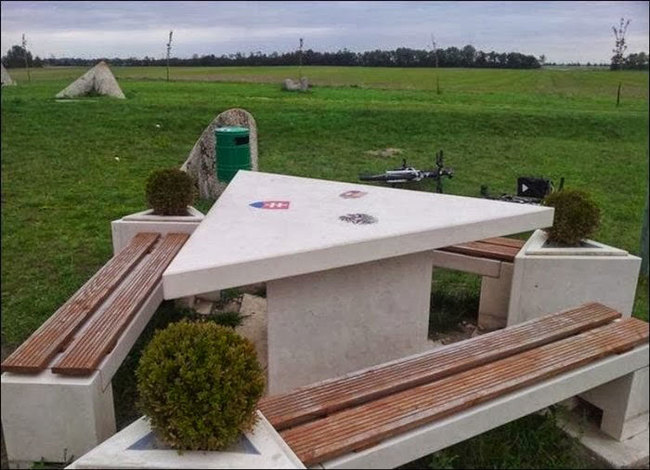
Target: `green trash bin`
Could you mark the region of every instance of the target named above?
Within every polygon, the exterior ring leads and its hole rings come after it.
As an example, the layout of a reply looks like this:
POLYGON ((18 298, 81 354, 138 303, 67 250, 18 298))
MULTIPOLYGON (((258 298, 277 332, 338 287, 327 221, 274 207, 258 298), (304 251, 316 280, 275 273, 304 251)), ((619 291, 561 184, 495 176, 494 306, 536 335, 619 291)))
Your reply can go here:
POLYGON ((249 139, 249 129, 244 127, 229 126, 215 129, 215 147, 217 180, 221 182, 229 183, 240 169, 251 170, 251 163, 249 139))

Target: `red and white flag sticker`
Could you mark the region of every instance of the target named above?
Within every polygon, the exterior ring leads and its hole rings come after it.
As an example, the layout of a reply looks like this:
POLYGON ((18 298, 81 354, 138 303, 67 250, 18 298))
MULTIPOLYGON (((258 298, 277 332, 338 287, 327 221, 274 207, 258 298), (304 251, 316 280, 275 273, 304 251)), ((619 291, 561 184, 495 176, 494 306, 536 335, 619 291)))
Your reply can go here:
POLYGON ((257 201, 249 204, 251 207, 263 209, 275 209, 273 210, 289 209, 290 205, 290 201, 257 201))

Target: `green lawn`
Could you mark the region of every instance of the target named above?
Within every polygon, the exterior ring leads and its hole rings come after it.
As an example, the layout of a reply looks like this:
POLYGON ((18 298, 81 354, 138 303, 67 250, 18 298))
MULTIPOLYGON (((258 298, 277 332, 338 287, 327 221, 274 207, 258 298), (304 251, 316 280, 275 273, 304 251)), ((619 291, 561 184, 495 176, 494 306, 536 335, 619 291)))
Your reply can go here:
MULTIPOLYGON (((249 110, 258 122, 261 171, 355 182, 359 172, 378 172, 400 163, 399 158, 387 160, 366 155, 365 151, 397 146, 410 163, 419 167, 432 167, 434 151, 444 148, 447 165, 455 168, 455 178, 445 182, 445 192, 478 197, 481 183, 488 184, 492 192, 514 192, 518 175, 544 175, 556 181, 565 176, 565 187, 588 189, 601 206, 604 219, 595 239, 637 253, 648 179, 648 72, 612 72, 596 70, 490 70, 303 67, 303 72, 316 86, 307 94, 292 94, 280 91, 280 80, 298 75, 297 67, 172 68, 173 82, 163 82, 164 68, 114 68, 127 100, 118 100, 102 97, 73 102, 57 102, 53 96, 84 71, 80 68, 33 70, 30 85, 23 70, 8 70, 19 86, 2 88, 2 350, 8 350, 25 339, 111 256, 110 220, 144 209, 144 182, 151 169, 181 165, 201 132, 218 113, 234 106, 249 110), (619 80, 622 84, 621 107, 614 106, 619 80), (435 73, 440 75, 442 95, 435 92, 435 73)), ((443 288, 476 287, 474 279, 450 274, 438 280, 443 288)), ((634 315, 648 320, 647 278, 639 288, 634 315)))

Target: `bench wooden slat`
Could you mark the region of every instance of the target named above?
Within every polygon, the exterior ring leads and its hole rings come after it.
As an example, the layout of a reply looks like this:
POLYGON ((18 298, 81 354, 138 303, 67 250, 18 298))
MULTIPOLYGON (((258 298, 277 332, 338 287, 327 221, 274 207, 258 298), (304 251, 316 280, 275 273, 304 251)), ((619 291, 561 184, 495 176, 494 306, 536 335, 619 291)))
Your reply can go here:
POLYGON ((481 242, 496 245, 506 246, 508 247, 521 249, 526 242, 523 240, 506 237, 496 237, 480 240, 481 242))
POLYGON ((125 248, 112 258, 25 341, 2 363, 0 370, 18 373, 37 373, 45 369, 54 356, 68 345, 73 336, 86 321, 115 289, 137 263, 142 259, 159 237, 157 233, 138 233, 125 248))
POLYGON ((63 355, 52 367, 52 372, 67 375, 89 375, 94 371, 104 358, 114 347, 121 333, 159 282, 164 271, 188 238, 188 234, 173 233, 165 236, 160 243, 135 271, 134 276, 128 286, 119 292, 103 312, 91 320, 89 327, 76 337, 63 355))
POLYGON ((440 248, 440 250, 487 258, 496 259, 508 262, 513 262, 516 255, 520 251, 521 247, 514 247, 497 244, 489 243, 482 241, 476 241, 440 248))
POLYGON ((279 430, 329 414, 341 409, 384 396, 419 385, 557 340, 610 322, 620 317, 620 313, 601 304, 591 303, 583 306, 536 319, 499 331, 493 332, 409 358, 356 372, 345 376, 302 387, 284 394, 266 397, 260 401, 259 408, 272 425, 279 430))
POLYGON ((307 467, 350 452, 371 446, 383 440, 506 394, 580 367, 609 355, 623 352, 648 341, 648 323, 634 318, 627 318, 620 321, 505 358, 479 367, 336 413, 328 417, 279 432, 281 436, 307 467))

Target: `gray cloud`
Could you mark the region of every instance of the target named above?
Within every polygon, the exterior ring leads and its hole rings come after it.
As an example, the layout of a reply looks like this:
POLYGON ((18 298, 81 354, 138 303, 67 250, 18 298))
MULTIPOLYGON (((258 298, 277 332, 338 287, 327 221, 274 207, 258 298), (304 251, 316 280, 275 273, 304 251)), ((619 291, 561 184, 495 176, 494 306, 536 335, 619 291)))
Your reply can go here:
POLYGON ((611 27, 623 16, 632 20, 628 33, 629 52, 648 50, 648 2, 31 2, 3 1, 1 15, 1 46, 3 53, 13 44, 20 44, 21 33, 26 33, 30 51, 41 56, 115 57, 146 56, 163 57, 169 29, 174 29, 173 55, 186 58, 194 54, 223 54, 257 51, 287 51, 296 49, 299 37, 305 37, 305 47, 322 51, 346 48, 355 51, 401 47, 428 48, 432 32, 440 47, 472 45, 481 50, 516 51, 537 55, 545 54, 550 61, 608 62, 614 42, 611 27))

